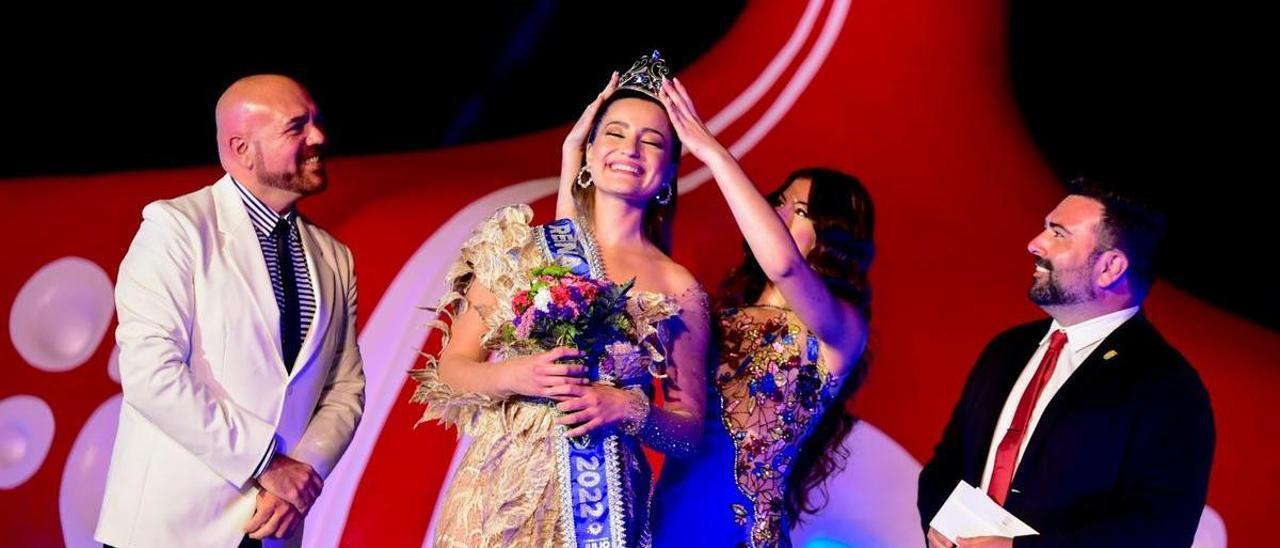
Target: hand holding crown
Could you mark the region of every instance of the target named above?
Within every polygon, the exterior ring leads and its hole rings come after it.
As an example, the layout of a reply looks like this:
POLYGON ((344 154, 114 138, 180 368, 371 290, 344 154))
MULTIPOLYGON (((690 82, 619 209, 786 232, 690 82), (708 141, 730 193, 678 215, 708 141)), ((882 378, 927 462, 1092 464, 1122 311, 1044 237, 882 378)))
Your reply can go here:
POLYGON ((618 87, 619 73, 614 70, 609 81, 605 87, 592 102, 588 104, 566 137, 562 147, 564 156, 575 155, 576 159, 573 168, 576 172, 578 168, 577 164, 581 161, 580 157, 591 128, 592 122, 597 111, 602 104, 614 91, 618 87))
POLYGON ((687 91, 678 79, 672 79, 660 87, 658 98, 664 105, 677 135, 685 149, 705 164, 709 164, 717 158, 730 154, 719 142, 699 117, 688 95, 687 91))

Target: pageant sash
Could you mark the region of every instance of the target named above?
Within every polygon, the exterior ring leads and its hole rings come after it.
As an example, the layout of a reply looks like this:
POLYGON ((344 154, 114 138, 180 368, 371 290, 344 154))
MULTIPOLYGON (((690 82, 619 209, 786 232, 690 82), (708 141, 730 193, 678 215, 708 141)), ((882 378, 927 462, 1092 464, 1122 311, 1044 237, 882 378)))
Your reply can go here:
MULTIPOLYGON (((625 548, 626 540, 618 436, 614 433, 567 438, 565 426, 558 426, 557 462, 560 485, 561 508, 560 525, 562 538, 574 548, 625 548)), ((561 219, 539 227, 537 238, 544 256, 577 275, 598 279, 605 274, 592 240, 571 219, 561 219)))
POLYGON ((567 268, 575 275, 593 278, 603 277, 603 268, 598 268, 599 261, 595 260, 594 245, 588 243, 571 219, 560 219, 542 226, 538 232, 538 239, 544 255, 557 265, 567 268))
POLYGON ((566 430, 565 426, 558 426, 560 434, 557 443, 562 512, 560 525, 562 536, 575 548, 621 548, 627 546, 623 514, 623 500, 619 461, 619 442, 617 434, 609 434, 605 437, 590 435, 572 438, 563 435, 566 430))

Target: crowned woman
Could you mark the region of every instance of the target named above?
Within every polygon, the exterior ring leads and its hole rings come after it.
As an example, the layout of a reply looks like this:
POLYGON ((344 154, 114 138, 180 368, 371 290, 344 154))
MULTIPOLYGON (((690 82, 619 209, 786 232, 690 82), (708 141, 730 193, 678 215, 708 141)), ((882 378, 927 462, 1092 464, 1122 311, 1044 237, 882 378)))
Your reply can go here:
POLYGON ((411 375, 419 384, 412 401, 427 404, 421 421, 437 420, 472 438, 445 492, 434 542, 441 547, 514 546, 646 546, 650 543, 648 508, 651 479, 642 444, 669 455, 690 456, 701 438, 706 391, 707 296, 690 273, 670 258, 670 227, 677 200, 676 172, 682 146, 658 95, 669 71, 656 51, 619 76, 589 105, 564 142, 561 186, 572 190, 577 217, 531 227, 532 211, 526 204, 504 207, 476 229, 447 275, 448 291, 440 303, 443 348, 411 375), (607 295, 624 296, 616 312, 574 317, 578 310, 608 308, 607 295), (663 390, 662 405, 654 403, 655 383, 663 390))

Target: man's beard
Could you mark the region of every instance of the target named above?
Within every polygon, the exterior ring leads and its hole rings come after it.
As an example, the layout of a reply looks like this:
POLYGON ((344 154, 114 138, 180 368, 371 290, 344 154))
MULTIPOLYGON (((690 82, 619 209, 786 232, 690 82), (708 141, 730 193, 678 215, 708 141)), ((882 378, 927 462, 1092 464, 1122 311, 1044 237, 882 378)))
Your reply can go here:
MULTIPOLYGON (((292 192, 304 196, 315 194, 321 192, 327 188, 327 175, 322 166, 321 169, 313 173, 307 173, 305 167, 303 172, 297 173, 275 172, 264 170, 257 174, 258 182, 266 186, 292 192)), ((261 150, 259 147, 256 152, 256 159, 257 165, 265 165, 264 158, 261 150)), ((315 155, 323 158, 322 151, 310 149, 303 156, 315 155)))
MULTIPOLYGON (((1033 278, 1033 282, 1028 292, 1029 299, 1035 304, 1041 306, 1067 305, 1085 302, 1096 298, 1096 293, 1092 284, 1084 283, 1083 287, 1075 288, 1065 287, 1063 279, 1058 277, 1058 273, 1050 262, 1038 257, 1035 264, 1042 267, 1048 271, 1043 279, 1033 278)), ((1078 274, 1081 278, 1088 279, 1088 273, 1092 270, 1093 260, 1090 260, 1087 265, 1079 268, 1066 270, 1063 274, 1078 274)))

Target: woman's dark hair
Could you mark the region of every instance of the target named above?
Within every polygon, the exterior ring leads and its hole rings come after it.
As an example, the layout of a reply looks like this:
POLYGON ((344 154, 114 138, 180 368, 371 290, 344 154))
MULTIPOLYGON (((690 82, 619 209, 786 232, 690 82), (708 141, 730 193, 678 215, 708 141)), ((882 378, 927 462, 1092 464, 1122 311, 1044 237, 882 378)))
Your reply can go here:
MULTIPOLYGON (((781 185, 767 197, 771 203, 778 204, 784 192, 799 178, 811 181, 807 210, 816 234, 815 246, 807 256, 808 263, 822 278, 833 295, 852 304, 869 323, 871 292, 867 275, 874 256, 874 207, 869 193, 857 178, 832 169, 806 168, 791 173, 781 185)), ((845 467, 849 455, 841 445, 858 419, 847 409, 847 403, 865 380, 869 358, 865 351, 842 382, 835 399, 819 418, 802 446, 786 480, 785 510, 792 526, 799 522, 801 513, 815 513, 826 504, 825 479, 845 467), (813 495, 819 491, 824 495, 820 501, 813 495)), ((720 308, 737 307, 754 303, 768 284, 768 280, 749 247, 744 242, 744 260, 728 276, 721 287, 720 308)))
MULTIPOLYGON (((673 129, 670 139, 670 175, 666 184, 670 185, 670 201, 665 205, 653 200, 647 205, 643 222, 643 230, 647 239, 665 253, 669 255, 671 251, 671 227, 675 216, 678 193, 676 173, 682 151, 682 146, 673 129)), ((648 94, 632 89, 622 88, 617 90, 600 105, 594 117, 587 142, 594 144, 599 127, 610 107, 616 102, 623 99, 640 99, 653 103, 666 110, 661 102, 648 94)), ((586 219, 591 219, 594 204, 595 190, 594 185, 584 189, 575 184, 572 191, 580 215, 586 219)), ((583 165, 587 162, 584 148, 583 155, 583 165)))

